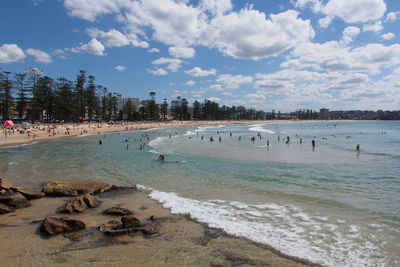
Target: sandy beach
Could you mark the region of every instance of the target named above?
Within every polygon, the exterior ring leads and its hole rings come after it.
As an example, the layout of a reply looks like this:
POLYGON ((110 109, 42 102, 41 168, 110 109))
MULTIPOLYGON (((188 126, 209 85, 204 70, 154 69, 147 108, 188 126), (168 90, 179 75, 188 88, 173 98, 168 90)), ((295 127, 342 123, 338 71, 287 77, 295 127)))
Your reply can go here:
POLYGON ((279 121, 180 121, 158 122, 144 122, 125 124, 90 123, 80 124, 36 124, 23 127, 21 125, 17 125, 11 129, 2 128, 0 136, 0 147, 4 146, 50 140, 61 138, 69 138, 84 135, 91 135, 104 134, 114 132, 130 131, 151 129, 155 128, 178 127, 210 125, 233 124, 258 123, 269 123, 286 122, 281 120, 279 121), (23 129, 23 133, 19 132, 23 129), (8 134, 4 134, 6 130, 8 134))
POLYGON ((107 192, 94 195, 100 202, 100 206, 77 214, 61 214, 56 210, 71 197, 46 197, 30 201, 30 206, 11 213, 0 215, 0 237, 3 241, 0 245, 1 266, 92 266, 96 265, 115 266, 266 266, 314 266, 303 260, 285 256, 267 246, 257 244, 246 239, 229 236, 220 230, 210 228, 203 224, 196 223, 187 216, 179 215, 173 215, 159 204, 148 197, 147 192, 133 189, 123 189, 115 192, 107 192), (150 217, 156 230, 154 234, 146 235, 139 232, 135 232, 119 236, 112 236, 104 235, 99 229, 100 225, 120 220, 118 216, 103 215, 102 211, 111 207, 117 207, 129 209, 142 222, 148 222, 150 217), (40 226, 43 219, 49 216, 67 216, 73 219, 83 221, 86 225, 86 229, 47 237, 40 233, 40 226))

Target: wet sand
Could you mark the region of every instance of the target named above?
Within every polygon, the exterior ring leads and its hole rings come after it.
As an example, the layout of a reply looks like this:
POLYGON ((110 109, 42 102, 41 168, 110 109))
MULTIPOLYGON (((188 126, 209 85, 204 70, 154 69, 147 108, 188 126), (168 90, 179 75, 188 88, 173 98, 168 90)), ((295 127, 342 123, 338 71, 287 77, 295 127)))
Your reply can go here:
POLYGON ((47 216, 64 216, 55 212, 70 197, 47 197, 31 201, 31 206, 12 213, 0 215, 0 266, 152 266, 316 266, 311 263, 282 255, 269 247, 255 243, 243 238, 232 237, 219 230, 210 228, 205 225, 197 223, 186 216, 172 214, 158 203, 150 199, 145 192, 128 190, 118 192, 104 193, 96 196, 102 203, 99 207, 88 210, 81 214, 66 215, 72 218, 80 219, 87 224, 87 230, 62 234, 51 237, 43 237, 38 230, 43 219, 47 216), (119 220, 118 216, 101 215, 102 210, 114 206, 118 206, 130 209, 141 222, 147 222, 150 216, 155 216, 159 232, 149 236, 138 232, 116 237, 107 236, 98 230, 98 226, 111 220, 119 220))

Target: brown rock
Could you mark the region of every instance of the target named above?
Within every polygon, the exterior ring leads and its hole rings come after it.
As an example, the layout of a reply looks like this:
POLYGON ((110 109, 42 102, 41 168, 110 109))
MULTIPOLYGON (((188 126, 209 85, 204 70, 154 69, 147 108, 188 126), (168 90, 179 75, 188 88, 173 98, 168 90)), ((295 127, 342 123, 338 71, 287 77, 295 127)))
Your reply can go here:
POLYGON ((11 187, 12 190, 20 193, 26 198, 29 200, 43 197, 45 194, 42 192, 27 188, 21 187, 11 187))
POLYGON ((14 209, 16 209, 29 206, 30 205, 28 201, 24 196, 17 192, 14 192, 10 190, 7 191, 7 192, 0 195, 0 203, 10 207, 14 209))
POLYGON ((132 215, 133 213, 133 212, 125 208, 117 207, 112 207, 103 211, 102 213, 106 215, 114 215, 119 216, 132 215))
POLYGON ((2 178, 0 178, 0 189, 10 189, 12 186, 12 182, 10 180, 2 178))
POLYGON ((123 216, 122 218, 121 216, 122 227, 125 228, 135 228, 140 226, 140 220, 132 216, 123 216))
POLYGON ((65 232, 69 232, 73 231, 82 230, 86 228, 86 226, 84 222, 66 217, 46 217, 43 221, 40 229, 43 234, 48 235, 54 235, 65 232))
POLYGON ((136 232, 139 230, 136 228, 121 228, 119 229, 106 229, 103 231, 102 232, 107 235, 114 236, 122 235, 134 232, 136 232))
POLYGON ((98 182, 85 181, 63 180, 52 180, 45 184, 42 190, 46 195, 65 196, 63 195, 72 196, 76 196, 81 194, 92 193, 98 193, 107 191, 113 188, 113 186, 109 184, 98 182))
POLYGON ((84 211, 89 208, 94 208, 98 206, 99 202, 93 195, 89 194, 85 194, 74 198, 66 202, 63 206, 59 208, 59 212, 68 213, 79 213, 84 211))
POLYGON ((0 203, 0 214, 4 214, 6 213, 13 212, 14 210, 14 209, 10 207, 0 203))
POLYGON ((158 233, 159 232, 157 228, 157 227, 150 225, 145 225, 141 230, 143 234, 148 235, 153 235, 158 233))

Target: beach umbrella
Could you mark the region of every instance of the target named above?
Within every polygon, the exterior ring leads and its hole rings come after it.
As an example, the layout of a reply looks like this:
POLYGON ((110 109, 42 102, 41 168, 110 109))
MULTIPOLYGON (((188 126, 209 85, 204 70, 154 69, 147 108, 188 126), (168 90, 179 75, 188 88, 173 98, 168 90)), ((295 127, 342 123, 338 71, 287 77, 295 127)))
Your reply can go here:
POLYGON ((14 124, 11 120, 7 120, 2 124, 5 126, 14 126, 14 124))

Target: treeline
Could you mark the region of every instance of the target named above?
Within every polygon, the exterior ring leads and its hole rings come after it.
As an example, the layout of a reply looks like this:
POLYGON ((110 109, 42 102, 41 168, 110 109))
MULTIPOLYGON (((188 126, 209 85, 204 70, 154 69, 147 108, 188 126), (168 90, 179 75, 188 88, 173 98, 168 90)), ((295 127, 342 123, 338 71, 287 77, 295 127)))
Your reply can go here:
POLYGON ((114 120, 139 121, 176 119, 181 120, 257 120, 266 119, 265 112, 241 106, 221 106, 217 103, 206 99, 202 103, 195 101, 190 107, 187 99, 178 97, 169 103, 166 98, 162 103, 156 103, 155 92, 149 92, 149 100, 143 100, 137 105, 128 98, 121 107, 122 96, 114 92, 110 92, 106 87, 96 84, 94 75, 88 75, 86 71, 81 70, 73 81, 63 77, 55 79, 45 76, 39 69, 31 68, 22 73, 0 72, 0 119, 4 120, 9 119, 36 122, 52 122, 107 121, 114 120))

